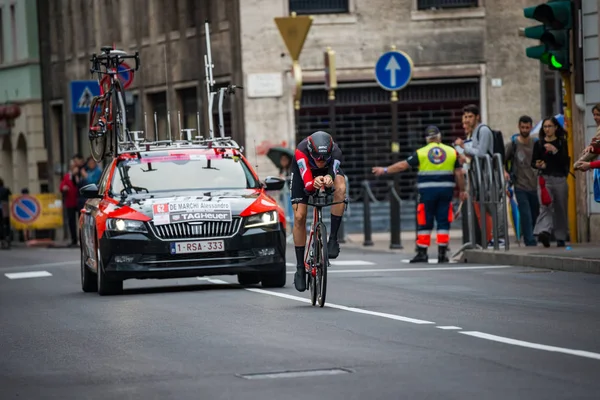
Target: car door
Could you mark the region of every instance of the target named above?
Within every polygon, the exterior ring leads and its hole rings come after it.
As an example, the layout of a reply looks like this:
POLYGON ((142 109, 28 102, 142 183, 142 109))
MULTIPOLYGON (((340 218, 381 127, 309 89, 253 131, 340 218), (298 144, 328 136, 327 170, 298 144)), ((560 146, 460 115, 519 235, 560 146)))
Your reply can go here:
POLYGON ((112 163, 109 163, 104 169, 99 182, 99 194, 103 195, 103 198, 88 199, 82 211, 84 220, 82 232, 83 241, 82 248, 85 248, 86 259, 90 259, 93 270, 97 268, 96 255, 96 223, 101 206, 101 202, 105 201, 104 198, 108 184, 108 180, 110 176, 110 171, 112 167, 112 163))

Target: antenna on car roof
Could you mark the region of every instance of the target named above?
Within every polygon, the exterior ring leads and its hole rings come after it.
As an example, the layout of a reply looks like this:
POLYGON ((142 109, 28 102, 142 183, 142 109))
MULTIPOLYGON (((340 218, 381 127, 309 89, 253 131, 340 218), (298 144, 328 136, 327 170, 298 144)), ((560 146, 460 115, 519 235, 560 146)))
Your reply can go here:
POLYGON ((209 136, 212 140, 214 138, 213 121, 213 116, 212 111, 215 92, 212 90, 214 86, 213 73, 212 55, 211 51, 210 34, 210 28, 208 18, 205 22, 205 33, 206 41, 207 53, 204 58, 205 62, 206 79, 206 83, 208 99, 208 108, 209 130, 209 136))

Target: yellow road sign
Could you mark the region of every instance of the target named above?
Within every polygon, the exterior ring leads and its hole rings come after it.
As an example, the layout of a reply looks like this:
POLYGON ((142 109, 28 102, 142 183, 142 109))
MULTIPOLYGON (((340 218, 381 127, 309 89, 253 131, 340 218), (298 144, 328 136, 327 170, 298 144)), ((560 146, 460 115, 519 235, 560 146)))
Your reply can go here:
POLYGON ((312 17, 308 16, 297 16, 293 12, 291 17, 283 17, 273 18, 278 28, 291 57, 293 61, 297 61, 301 52, 308 33, 312 24, 312 17))

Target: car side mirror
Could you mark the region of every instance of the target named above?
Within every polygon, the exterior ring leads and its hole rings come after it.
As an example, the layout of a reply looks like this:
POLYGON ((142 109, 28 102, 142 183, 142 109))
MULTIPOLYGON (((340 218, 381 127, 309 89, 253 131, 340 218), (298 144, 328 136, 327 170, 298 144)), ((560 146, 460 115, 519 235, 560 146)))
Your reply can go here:
POLYGON ((99 189, 97 185, 92 183, 85 186, 80 189, 80 193, 83 197, 87 199, 102 198, 103 196, 99 193, 99 189))
POLYGON ((282 179, 277 177, 269 176, 265 179, 264 183, 266 191, 274 191, 281 190, 284 186, 286 181, 282 179))

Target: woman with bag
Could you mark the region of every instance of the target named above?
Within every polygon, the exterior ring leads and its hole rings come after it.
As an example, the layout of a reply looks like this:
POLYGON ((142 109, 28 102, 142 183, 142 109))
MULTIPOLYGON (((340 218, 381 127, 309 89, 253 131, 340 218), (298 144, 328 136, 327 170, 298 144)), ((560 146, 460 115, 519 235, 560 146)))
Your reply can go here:
POLYGON ((569 173, 570 163, 566 133, 555 117, 547 117, 543 122, 538 141, 534 145, 532 161, 532 167, 539 170, 539 181, 541 206, 539 215, 535 226, 534 233, 545 247, 549 247, 551 234, 556 238, 558 247, 564 247, 568 234, 568 190, 567 177, 569 173))

